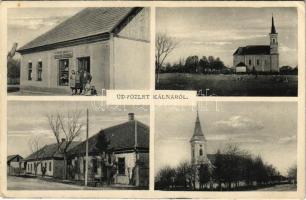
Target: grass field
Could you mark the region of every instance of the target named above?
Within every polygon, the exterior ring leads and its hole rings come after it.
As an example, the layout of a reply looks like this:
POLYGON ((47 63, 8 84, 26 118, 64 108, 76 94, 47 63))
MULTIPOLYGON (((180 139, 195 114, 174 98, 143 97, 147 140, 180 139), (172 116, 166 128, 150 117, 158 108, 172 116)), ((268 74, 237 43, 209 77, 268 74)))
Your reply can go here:
POLYGON ((286 79, 286 81, 279 81, 278 78, 285 78, 285 77, 281 77, 275 78, 275 76, 269 75, 259 75, 256 79, 254 75, 212 75, 196 74, 174 73, 167 73, 163 74, 160 74, 160 79, 159 83, 156 87, 157 90, 202 90, 205 95, 205 89, 209 89, 208 95, 225 96, 297 96, 297 89, 298 83, 297 76, 293 75, 286 75, 286 79))

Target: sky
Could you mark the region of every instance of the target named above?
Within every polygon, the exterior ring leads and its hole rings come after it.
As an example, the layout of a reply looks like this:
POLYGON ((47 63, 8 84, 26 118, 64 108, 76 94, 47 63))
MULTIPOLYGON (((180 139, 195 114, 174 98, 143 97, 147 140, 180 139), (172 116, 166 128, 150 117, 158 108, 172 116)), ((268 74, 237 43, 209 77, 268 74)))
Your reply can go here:
MULTIPOLYGON (((273 164, 282 174, 286 175, 288 168, 294 165, 297 160, 297 102, 220 102, 216 103, 212 102, 203 102, 198 105, 200 122, 205 136, 207 140, 207 150, 210 155, 216 153, 218 149, 223 150, 225 146, 231 144, 236 145, 240 148, 248 151, 255 156, 260 155, 266 163, 273 164)), ((174 167, 183 161, 190 160, 191 153, 191 149, 189 141, 193 134, 196 118, 196 107, 188 106, 157 106, 155 109, 155 175, 163 166, 170 166, 174 167)))
POLYGON ((12 49, 11 48, 14 42, 18 42, 18 47, 22 46, 44 33, 51 29, 66 19, 72 16, 84 8, 12 8, 8 10, 8 22, 7 20, 8 27, 8 42, 7 40, 8 49, 12 49))
POLYGON ((296 8, 157 8, 156 13, 156 33, 164 33, 174 38, 179 42, 178 48, 175 49, 165 62, 177 62, 181 58, 185 58, 191 55, 198 55, 199 57, 211 55, 215 57, 219 57, 228 66, 232 66, 233 62, 233 54, 236 49, 241 46, 252 45, 269 45, 269 35, 271 28, 271 18, 273 13, 276 29, 278 35, 280 59, 280 66, 287 65, 295 67, 297 63, 297 12, 296 8))
MULTIPOLYGON (((29 144, 29 140, 34 137, 39 136, 41 140, 41 145, 55 143, 56 141, 48 123, 47 115, 52 114, 61 113, 65 114, 78 110, 82 110, 82 116, 81 121, 85 123, 86 121, 86 108, 89 108, 89 137, 97 133, 102 129, 128 121, 128 112, 135 112, 135 119, 145 124, 149 125, 149 106, 107 106, 99 102, 84 102, 54 101, 50 102, 44 101, 8 101, 8 122, 7 147, 8 155, 18 154, 24 157, 29 155, 31 152, 29 144)), ((81 135, 76 141, 84 141, 86 134, 86 128, 84 125, 81 135)))

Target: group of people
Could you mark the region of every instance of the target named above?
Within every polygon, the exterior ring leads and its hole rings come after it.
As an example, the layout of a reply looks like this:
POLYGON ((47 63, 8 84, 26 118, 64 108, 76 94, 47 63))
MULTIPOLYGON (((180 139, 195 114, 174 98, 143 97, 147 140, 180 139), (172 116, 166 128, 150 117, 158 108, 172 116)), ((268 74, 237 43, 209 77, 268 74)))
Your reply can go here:
POLYGON ((96 92, 95 86, 91 85, 91 83, 92 77, 90 73, 85 70, 78 71, 72 70, 71 73, 70 77, 70 81, 69 81, 72 94, 73 95, 87 95, 85 96, 97 95, 97 90, 96 92))

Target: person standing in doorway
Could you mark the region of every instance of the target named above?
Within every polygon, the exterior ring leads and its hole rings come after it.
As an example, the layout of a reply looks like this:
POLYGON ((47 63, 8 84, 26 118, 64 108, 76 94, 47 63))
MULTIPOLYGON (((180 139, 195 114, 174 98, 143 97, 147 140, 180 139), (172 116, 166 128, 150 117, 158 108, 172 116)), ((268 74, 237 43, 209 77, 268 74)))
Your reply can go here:
POLYGON ((83 71, 85 72, 81 72, 80 76, 81 75, 80 81, 81 80, 82 93, 83 95, 85 91, 85 87, 88 82, 90 83, 92 79, 92 77, 90 73, 85 70, 83 71))
POLYGON ((70 80, 70 86, 72 94, 72 95, 76 94, 76 77, 75 70, 73 70, 71 71, 70 80))
POLYGON ((82 93, 81 84, 80 75, 79 71, 77 71, 75 77, 75 86, 76 94, 78 95, 82 93))

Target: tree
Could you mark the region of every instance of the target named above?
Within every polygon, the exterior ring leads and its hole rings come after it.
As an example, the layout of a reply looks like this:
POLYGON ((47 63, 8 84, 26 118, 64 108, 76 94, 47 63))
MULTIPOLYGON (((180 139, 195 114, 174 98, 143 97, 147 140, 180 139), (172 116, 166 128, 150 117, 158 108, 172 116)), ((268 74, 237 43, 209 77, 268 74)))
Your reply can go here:
POLYGON ((156 75, 155 80, 156 86, 159 82, 159 74, 165 60, 174 49, 177 48, 178 44, 178 42, 173 38, 163 33, 159 33, 156 35, 155 52, 155 63, 156 71, 155 69, 156 75))
POLYGON ((297 165, 295 164, 289 168, 287 174, 288 172, 288 177, 290 181, 294 184, 298 183, 297 182, 297 165))
POLYGON ((172 179, 174 178, 176 173, 175 169, 172 168, 168 166, 167 166, 159 170, 159 171, 155 179, 156 180, 156 184, 155 184, 157 188, 161 188, 163 189, 170 188, 170 187, 173 183, 172 179))
POLYGON ((32 153, 34 156, 34 167, 35 175, 37 175, 37 170, 39 166, 42 162, 43 159, 45 155, 45 146, 42 145, 41 137, 39 136, 34 136, 29 139, 28 144, 32 153))
POLYGON ((199 177, 200 189, 204 189, 204 185, 208 183, 209 183, 211 176, 209 169, 209 168, 208 164, 201 164, 198 170, 199 170, 199 177))
POLYGON ((199 61, 198 56, 194 55, 195 56, 191 56, 187 57, 185 64, 185 65, 187 72, 191 73, 195 73, 198 72, 199 61))
POLYGON ((202 72, 207 73, 207 72, 209 68, 209 64, 208 60, 206 56, 204 56, 200 59, 199 64, 200 67, 202 72))
POLYGON ((58 151, 63 154, 64 160, 64 167, 63 169, 64 173, 64 178, 67 179, 67 154, 68 150, 75 139, 79 137, 81 133, 81 130, 84 125, 85 124, 81 122, 81 111, 77 111, 71 112, 67 111, 67 116, 61 113, 51 114, 47 115, 49 125, 57 142, 58 146, 58 151))
POLYGON ((20 76, 20 60, 18 59, 14 59, 12 58, 7 61, 7 77, 10 78, 19 78, 20 76))

